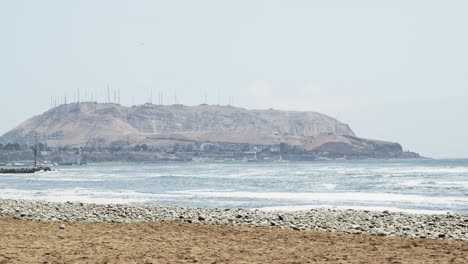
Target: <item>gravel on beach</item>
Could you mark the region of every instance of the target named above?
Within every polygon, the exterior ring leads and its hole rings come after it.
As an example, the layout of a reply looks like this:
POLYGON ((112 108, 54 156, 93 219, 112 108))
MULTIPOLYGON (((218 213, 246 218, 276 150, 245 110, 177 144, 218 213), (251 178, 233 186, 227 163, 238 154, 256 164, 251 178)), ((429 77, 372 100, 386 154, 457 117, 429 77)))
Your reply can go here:
POLYGON ((105 204, 95 204, 75 202, 58 203, 41 201, 0 199, 0 217, 8 217, 19 219, 38 221, 79 222, 143 222, 166 221, 179 221, 189 223, 200 223, 214 225, 263 227, 298 230, 309 230, 331 232, 339 232, 353 234, 370 234, 380 236, 447 239, 468 241, 468 215, 448 214, 415 214, 384 211, 317 209, 288 212, 284 211, 267 211, 243 209, 196 208, 173 206, 151 205, 105 204))

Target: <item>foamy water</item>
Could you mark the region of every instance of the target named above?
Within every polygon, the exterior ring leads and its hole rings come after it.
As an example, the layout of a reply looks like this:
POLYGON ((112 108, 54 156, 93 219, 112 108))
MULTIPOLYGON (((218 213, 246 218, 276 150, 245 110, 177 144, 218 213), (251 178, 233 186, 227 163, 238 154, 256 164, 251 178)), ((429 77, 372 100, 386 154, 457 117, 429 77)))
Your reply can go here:
POLYGON ((35 199, 51 201, 76 201, 100 203, 155 203, 198 207, 247 208, 258 208, 264 210, 296 210, 316 208, 360 209, 426 213, 439 213, 452 212, 468 214, 468 160, 420 160, 416 161, 350 161, 328 162, 254 163, 182 163, 94 165, 70 167, 57 167, 58 171, 19 175, 0 175, 0 198, 18 199, 35 199))

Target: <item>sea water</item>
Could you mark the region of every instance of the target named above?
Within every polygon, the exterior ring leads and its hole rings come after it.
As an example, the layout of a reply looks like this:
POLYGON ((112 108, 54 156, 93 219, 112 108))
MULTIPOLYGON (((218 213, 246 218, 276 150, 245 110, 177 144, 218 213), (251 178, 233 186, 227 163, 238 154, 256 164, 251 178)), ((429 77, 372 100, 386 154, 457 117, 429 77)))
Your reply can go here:
POLYGON ((8 174, 0 175, 0 198, 17 199, 32 199, 63 202, 72 201, 99 203, 159 204, 198 207, 243 208, 270 210, 303 210, 315 208, 359 209, 368 210, 383 210, 424 213, 444 213, 449 212, 468 214, 468 160, 362 160, 357 161, 276 162, 176 163, 132 164, 98 164, 83 166, 53 167, 56 171, 31 174, 8 174))

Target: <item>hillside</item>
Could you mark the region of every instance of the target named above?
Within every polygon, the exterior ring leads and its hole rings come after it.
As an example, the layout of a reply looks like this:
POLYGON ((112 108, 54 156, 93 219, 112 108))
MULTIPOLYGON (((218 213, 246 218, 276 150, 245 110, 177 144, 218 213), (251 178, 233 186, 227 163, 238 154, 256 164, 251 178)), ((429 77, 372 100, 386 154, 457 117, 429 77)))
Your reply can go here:
POLYGON ((86 145, 91 141, 109 145, 116 141, 126 140, 131 144, 141 143, 149 138, 168 137, 172 136, 178 138, 226 142, 261 143, 271 138, 317 136, 330 133, 340 135, 354 135, 353 131, 346 125, 330 117, 314 112, 298 112, 271 110, 250 110, 228 106, 216 106, 208 105, 190 106, 176 105, 164 106, 148 104, 132 107, 126 107, 116 104, 76 103, 74 104, 62 105, 30 119, 21 124, 1 137, 3 142, 33 142, 35 132, 40 141, 46 141, 52 146, 75 146, 86 145))
POLYGON ((327 153, 334 152, 345 154, 358 152, 367 153, 372 156, 374 152, 387 152, 396 157, 403 150, 399 144, 358 138, 348 125, 328 116, 315 112, 304 112, 271 110, 251 110, 230 106, 204 105, 193 106, 175 105, 158 105, 148 104, 130 107, 113 104, 89 103, 74 103, 55 107, 40 115, 30 118, 12 130, 0 137, 0 142, 32 143, 36 134, 38 141, 45 142, 51 147, 84 147, 103 148, 111 146, 127 147, 142 144, 153 146, 168 146, 176 144, 198 144, 206 142, 241 143, 257 145, 275 145, 283 143, 293 146, 298 146, 304 149, 327 153))

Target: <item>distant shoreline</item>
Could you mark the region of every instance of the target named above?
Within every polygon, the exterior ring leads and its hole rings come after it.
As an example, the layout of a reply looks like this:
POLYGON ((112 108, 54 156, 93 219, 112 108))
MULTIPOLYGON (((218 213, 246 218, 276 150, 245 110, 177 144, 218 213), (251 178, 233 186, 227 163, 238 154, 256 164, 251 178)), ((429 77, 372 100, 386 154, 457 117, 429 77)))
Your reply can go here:
MULTIPOLYGON (((207 159, 201 160, 183 160, 169 159, 153 160, 131 161, 124 160, 120 161, 108 161, 88 162, 84 164, 67 163, 65 164, 56 164, 44 163, 41 167, 48 167, 52 168, 56 166, 60 166, 64 167, 69 166, 104 165, 116 165, 129 164, 133 165, 144 164, 178 163, 233 163, 233 164, 240 163, 244 164, 249 163, 255 164, 256 163, 274 163, 278 164, 285 163, 309 163, 332 162, 348 162, 371 161, 396 162, 401 161, 401 162, 410 161, 443 160, 468 160, 468 158, 441 158, 421 157, 416 158, 363 158, 341 159, 327 159, 305 160, 258 160, 254 161, 238 160, 207 159)), ((30 160, 19 160, 22 164, 21 166, 8 163, 0 162, 0 169, 21 168, 30 168, 32 164, 30 160)))

